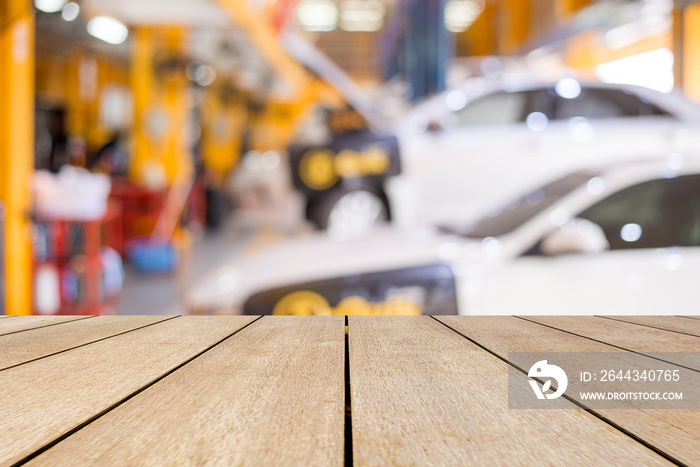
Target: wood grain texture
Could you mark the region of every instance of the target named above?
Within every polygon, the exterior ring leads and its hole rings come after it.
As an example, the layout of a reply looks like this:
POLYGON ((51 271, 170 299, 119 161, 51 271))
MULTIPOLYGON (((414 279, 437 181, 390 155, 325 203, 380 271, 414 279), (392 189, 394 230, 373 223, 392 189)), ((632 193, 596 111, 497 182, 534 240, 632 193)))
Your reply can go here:
POLYGON ((700 360, 693 353, 700 352, 700 337, 686 335, 664 330, 654 329, 634 324, 616 321, 593 316, 528 316, 522 318, 546 325, 633 351, 647 354, 667 352, 663 359, 667 361, 700 371, 700 360))
POLYGON ((586 465, 647 465, 667 464, 663 458, 581 409, 561 410, 521 410, 508 408, 507 364, 430 317, 350 317, 349 330, 354 460, 357 465, 527 465, 532 464, 565 465, 571 463, 586 465))
POLYGON ((91 316, 16 316, 9 319, 0 321, 0 336, 7 334, 46 326, 50 326, 68 322, 70 321, 88 319, 95 319, 91 316))
POLYGON ((195 316, 176 318, 92 344, 28 363, 0 372, 0 465, 7 465, 18 461, 128 396, 247 324, 256 318, 241 316, 221 317, 195 316))
POLYGON ((245 465, 343 465, 344 440, 344 317, 265 317, 238 333, 34 459, 29 465, 245 465))
POLYGON ((690 320, 677 316, 626 316, 609 316, 608 318, 651 327, 680 333, 689 334, 700 337, 700 320, 690 320))
POLYGON ((164 316, 99 316, 89 319, 66 322, 59 326, 49 326, 32 329, 17 333, 0 336, 0 370, 39 358, 92 342, 127 331, 171 318, 164 316))
MULTIPOLYGON (((508 359, 508 352, 620 352, 616 348, 534 323, 524 321, 514 317, 472 317, 442 316, 436 318, 503 358, 508 359)), ((700 410, 617 410, 595 410, 601 415, 676 458, 690 465, 697 463, 700 453, 700 410)))

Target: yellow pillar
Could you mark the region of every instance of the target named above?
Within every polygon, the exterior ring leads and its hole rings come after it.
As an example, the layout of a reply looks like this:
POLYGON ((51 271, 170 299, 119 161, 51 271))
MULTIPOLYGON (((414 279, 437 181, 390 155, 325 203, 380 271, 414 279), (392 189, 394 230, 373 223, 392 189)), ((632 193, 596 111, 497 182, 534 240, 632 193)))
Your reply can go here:
POLYGON ((227 174, 236 164, 241 156, 240 152, 246 127, 246 103, 242 95, 236 95, 234 88, 223 81, 222 84, 208 88, 202 107, 202 160, 212 180, 217 184, 222 183, 227 174))
POLYGON ((674 28, 682 30, 681 45, 680 50, 677 50, 676 60, 680 69, 676 68, 680 72, 679 76, 684 92, 693 100, 700 101, 700 55, 700 9, 700 4, 692 4, 684 9, 682 17, 683 24, 681 29, 677 21, 674 28))
POLYGON ((512 54, 517 53, 519 49, 528 37, 530 32, 531 10, 530 0, 503 0, 501 3, 501 15, 499 29, 499 53, 512 54))
POLYGON ((134 114, 133 149, 131 160, 130 175, 136 182, 153 187, 174 184, 190 177, 192 173, 192 164, 185 138, 187 119, 190 106, 187 80, 185 74, 184 65, 186 32, 182 27, 143 27, 134 30, 130 77, 130 84, 133 94, 135 116, 134 114))
POLYGON ((591 3, 591 0, 555 0, 555 13, 558 18, 561 19, 566 17, 587 6, 591 3))
POLYGON ((3 0, 0 4, 0 200, 5 204, 6 214, 4 236, 5 271, 5 313, 10 314, 31 314, 31 227, 28 218, 30 211, 30 183, 34 162, 34 21, 32 0, 3 0))
POLYGON ((84 83, 86 72, 82 73, 84 79, 81 79, 81 68, 89 67, 88 63, 89 57, 81 50, 75 49, 71 50, 65 63, 65 71, 64 104, 67 110, 67 127, 68 135, 72 138, 81 138, 86 142, 87 132, 89 121, 88 106, 87 102, 89 98, 95 98, 94 83, 90 84, 84 83))
POLYGON ((457 56, 484 56, 496 53, 497 43, 497 39, 495 36, 495 17, 498 11, 498 5, 490 2, 486 2, 483 11, 473 24, 464 32, 457 34, 457 39, 456 50, 457 56))
POLYGON ((674 85, 678 88, 682 88, 683 83, 682 74, 683 71, 682 66, 682 60, 681 56, 683 39, 682 35, 683 31, 681 25, 683 16, 682 12, 684 8, 675 1, 672 16, 673 26, 671 31, 672 49, 674 56, 674 85))

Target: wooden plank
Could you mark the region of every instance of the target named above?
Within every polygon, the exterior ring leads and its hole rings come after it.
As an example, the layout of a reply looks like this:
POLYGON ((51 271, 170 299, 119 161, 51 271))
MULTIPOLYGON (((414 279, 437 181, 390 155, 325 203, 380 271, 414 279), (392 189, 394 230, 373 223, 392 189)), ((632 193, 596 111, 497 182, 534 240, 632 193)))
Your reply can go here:
POLYGON ((620 316, 608 316, 603 318, 618 320, 659 329, 661 329, 700 337, 700 321, 696 320, 690 320, 676 316, 631 316, 624 315, 620 316))
MULTIPOLYGON (((513 317, 472 317, 440 316, 439 320, 503 358, 507 360, 509 352, 614 352, 620 350, 607 345, 513 317)), ((690 465, 696 463, 700 449, 700 410, 617 410, 595 410, 601 415, 663 451, 690 465)))
POLYGON ((77 320, 90 319, 95 318, 91 316, 69 316, 17 316, 12 319, 4 320, 0 321, 0 336, 7 334, 46 326, 50 326, 77 320))
POLYGON ((92 344, 28 363, 0 372, 0 466, 17 462, 72 430, 101 412, 120 402, 189 359, 195 356, 252 321, 256 317, 236 316, 224 317, 188 316, 166 321, 92 344))
POLYGON ((554 464, 610 465, 611 460, 620 465, 638 465, 667 464, 666 460, 582 409, 560 410, 508 409, 508 387, 507 364, 431 318, 425 317, 349 317, 349 346, 353 449, 354 461, 360 465, 428 465, 438 462, 443 465, 554 464))
POLYGON ((664 330, 655 329, 593 316, 528 316, 522 318, 592 339, 604 342, 628 350, 647 354, 652 353, 670 352, 663 357, 667 361, 700 371, 700 361, 691 354, 684 355, 683 353, 700 352, 700 338, 664 330))
POLYGON ((93 342, 147 325, 173 318, 165 316, 99 316, 95 318, 66 322, 60 326, 49 326, 32 329, 17 333, 0 336, 0 370, 93 342), (31 341, 31 345, 26 344, 31 341))
POLYGON ((344 317, 265 317, 118 407, 34 459, 29 465, 193 465, 197 464, 228 465, 342 465, 344 444, 344 317))

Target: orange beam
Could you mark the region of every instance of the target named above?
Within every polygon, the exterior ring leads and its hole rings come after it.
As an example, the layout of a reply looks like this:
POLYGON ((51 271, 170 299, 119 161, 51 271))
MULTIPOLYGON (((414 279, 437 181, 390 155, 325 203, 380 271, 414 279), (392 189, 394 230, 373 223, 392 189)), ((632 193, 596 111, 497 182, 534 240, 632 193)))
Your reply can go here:
POLYGON ((516 53, 530 34, 531 10, 530 0, 504 0, 501 4, 501 26, 499 32, 499 53, 512 54, 516 53))
POLYGON ((278 33, 282 30, 289 20, 290 16, 292 16, 298 0, 272 0, 267 7, 265 14, 268 18, 271 26, 278 33))
POLYGON ((250 7, 247 1, 239 0, 216 0, 219 5, 226 11, 232 22, 243 30, 252 44, 259 52, 271 68, 282 78, 286 80, 296 88, 295 92, 300 93, 311 81, 309 76, 302 66, 290 57, 280 44, 276 32, 265 18, 263 14, 250 7))

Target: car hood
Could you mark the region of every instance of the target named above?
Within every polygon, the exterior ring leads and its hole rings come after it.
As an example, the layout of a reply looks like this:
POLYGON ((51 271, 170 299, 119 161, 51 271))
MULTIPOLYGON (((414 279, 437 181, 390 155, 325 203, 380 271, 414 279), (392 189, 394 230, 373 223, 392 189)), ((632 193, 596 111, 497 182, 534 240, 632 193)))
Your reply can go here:
POLYGON ((259 251, 245 253, 236 260, 221 266, 197 283, 187 294, 186 305, 192 310, 237 309, 253 293, 272 288, 311 281, 364 273, 385 271, 441 262, 449 262, 462 254, 462 250, 471 242, 453 236, 442 234, 432 228, 402 229, 395 227, 386 227, 362 237, 340 241, 334 240, 324 233, 304 235, 278 243, 259 251))

